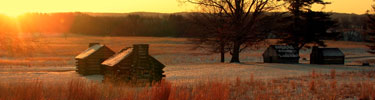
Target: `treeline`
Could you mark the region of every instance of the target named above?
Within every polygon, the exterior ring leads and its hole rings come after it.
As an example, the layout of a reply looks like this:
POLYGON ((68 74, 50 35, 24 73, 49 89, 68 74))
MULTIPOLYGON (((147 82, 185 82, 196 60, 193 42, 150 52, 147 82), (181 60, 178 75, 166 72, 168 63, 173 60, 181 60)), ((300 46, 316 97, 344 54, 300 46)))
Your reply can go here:
POLYGON ((119 36, 162 36, 179 37, 186 36, 187 30, 189 26, 186 18, 181 15, 177 15, 173 14, 167 15, 160 17, 134 15, 122 16, 118 17, 104 16, 91 16, 87 14, 81 13, 53 13, 49 14, 39 13, 30 13, 17 17, 19 18, 11 18, 4 15, 0 16, 0 24, 1 32, 12 32, 35 33, 70 33, 90 35, 96 35, 119 36))
MULTIPOLYGON (((153 36, 166 37, 164 36, 173 37, 183 37, 195 35, 189 33, 194 26, 189 22, 189 17, 185 17, 192 13, 188 13, 180 14, 182 13, 172 14, 154 14, 146 16, 145 14, 132 13, 121 16, 111 16, 111 14, 104 15, 100 16, 96 16, 92 14, 88 13, 80 13, 75 13, 31 13, 25 14, 16 18, 9 17, 4 15, 0 15, 0 33, 8 32, 9 33, 13 32, 34 33, 62 33, 67 34, 71 33, 78 34, 90 35, 111 36, 153 36)), ((366 27, 362 27, 366 19, 365 15, 346 14, 336 13, 331 13, 331 17, 338 22, 338 26, 334 29, 339 30, 339 31, 345 29, 360 29, 366 27)), ((270 36, 273 37, 280 37, 278 36, 270 36)))
POLYGON ((331 14, 331 18, 337 21, 338 23, 337 29, 338 28, 343 29, 358 28, 362 27, 366 24, 366 20, 368 20, 367 16, 365 15, 348 14, 340 13, 329 13, 331 14))

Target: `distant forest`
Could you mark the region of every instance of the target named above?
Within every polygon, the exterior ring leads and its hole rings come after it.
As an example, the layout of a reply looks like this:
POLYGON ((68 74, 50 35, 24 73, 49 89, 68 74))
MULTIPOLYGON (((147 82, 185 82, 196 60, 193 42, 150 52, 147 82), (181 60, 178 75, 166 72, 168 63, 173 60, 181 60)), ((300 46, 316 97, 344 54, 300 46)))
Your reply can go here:
MULTIPOLYGON (((172 14, 156 13, 119 13, 78 13, 30 13, 20 16, 15 20, 12 18, 4 15, 0 15, 0 32, 14 32, 18 30, 24 33, 62 33, 67 34, 71 33, 88 35, 111 36, 145 36, 168 37, 187 37, 192 35, 189 32, 189 27, 190 29, 192 24, 189 23, 189 13, 176 13, 172 14)), ((363 28, 366 16, 364 15, 334 13, 333 13, 331 16, 334 20, 338 21, 338 25, 337 29, 352 29, 354 28, 359 29, 363 28)))
POLYGON ((11 18, 4 15, 0 16, 0 32, 14 32, 21 29, 23 33, 71 33, 89 35, 121 36, 160 36, 179 37, 184 36, 187 26, 189 26, 185 18, 181 15, 172 14, 163 16, 142 16, 137 14, 133 14, 124 16, 97 16, 91 15, 84 13, 53 13, 49 14, 39 13, 30 13, 18 17, 16 21, 11 18))

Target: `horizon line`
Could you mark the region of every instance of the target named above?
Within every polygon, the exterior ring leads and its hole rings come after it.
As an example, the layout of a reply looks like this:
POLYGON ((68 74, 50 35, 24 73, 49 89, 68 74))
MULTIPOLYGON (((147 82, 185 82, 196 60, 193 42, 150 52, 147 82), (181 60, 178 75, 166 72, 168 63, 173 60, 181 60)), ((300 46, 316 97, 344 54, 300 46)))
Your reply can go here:
MULTIPOLYGON (((91 12, 75 11, 63 11, 59 12, 29 12, 23 13, 17 16, 20 16, 26 14, 36 14, 34 13, 41 14, 49 14, 64 13, 91 13, 96 14, 94 13, 110 14, 123 14, 138 13, 152 13, 165 14, 169 14, 184 13, 198 13, 196 12, 189 11, 173 12, 160 12, 144 11, 128 12, 91 12)), ((360 14, 356 13, 340 12, 324 11, 322 12, 329 13, 345 14, 363 15, 365 15, 368 13, 364 13, 360 14)), ((10 17, 12 16, 10 16, 5 13, 0 13, 0 15, 4 15, 10 17)))

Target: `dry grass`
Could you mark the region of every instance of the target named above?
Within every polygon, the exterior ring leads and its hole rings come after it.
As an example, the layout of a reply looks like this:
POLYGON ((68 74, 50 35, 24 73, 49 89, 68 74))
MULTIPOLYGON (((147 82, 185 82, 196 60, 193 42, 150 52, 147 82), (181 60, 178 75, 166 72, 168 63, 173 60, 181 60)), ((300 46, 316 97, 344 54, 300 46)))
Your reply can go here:
POLYGON ((121 85, 103 84, 76 79, 68 82, 58 83, 44 83, 37 79, 31 82, 26 82, 14 84, 0 84, 0 99, 5 100, 40 100, 44 99, 61 100, 229 100, 249 100, 290 99, 304 100, 309 99, 320 100, 353 99, 370 100, 375 99, 375 71, 361 72, 348 72, 336 74, 333 70, 331 74, 322 74, 314 72, 310 75, 304 76, 278 79, 265 81, 259 80, 254 80, 250 74, 250 79, 242 80, 238 78, 234 81, 230 82, 223 80, 216 80, 208 82, 203 82, 197 85, 192 86, 180 85, 174 85, 166 81, 156 83, 149 87, 137 87, 126 85, 121 85), (342 81, 348 78, 354 78, 362 80, 344 81, 342 81), (336 78, 332 78, 333 74, 336 78))

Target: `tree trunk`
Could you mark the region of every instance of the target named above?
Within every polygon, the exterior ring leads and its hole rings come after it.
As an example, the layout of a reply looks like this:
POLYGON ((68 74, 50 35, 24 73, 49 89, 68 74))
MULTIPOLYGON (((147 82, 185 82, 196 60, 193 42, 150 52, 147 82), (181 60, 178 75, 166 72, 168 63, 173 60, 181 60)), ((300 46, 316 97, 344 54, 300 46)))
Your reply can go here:
POLYGON ((239 57, 240 49, 240 45, 237 41, 234 45, 232 54, 232 58, 230 62, 233 63, 240 63, 239 57))
POLYGON ((221 52, 221 63, 224 63, 225 61, 225 53, 223 52, 221 52))
POLYGON ((224 43, 221 43, 220 46, 221 60, 220 62, 223 63, 225 62, 225 49, 224 45, 225 47, 224 43))

